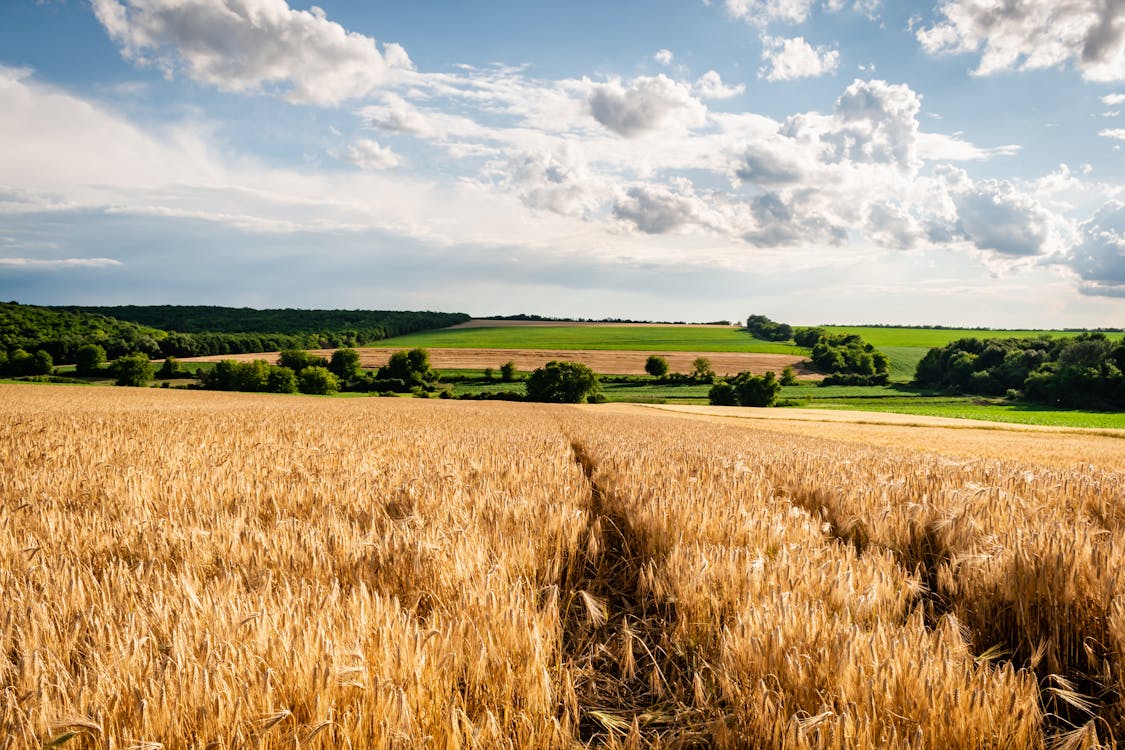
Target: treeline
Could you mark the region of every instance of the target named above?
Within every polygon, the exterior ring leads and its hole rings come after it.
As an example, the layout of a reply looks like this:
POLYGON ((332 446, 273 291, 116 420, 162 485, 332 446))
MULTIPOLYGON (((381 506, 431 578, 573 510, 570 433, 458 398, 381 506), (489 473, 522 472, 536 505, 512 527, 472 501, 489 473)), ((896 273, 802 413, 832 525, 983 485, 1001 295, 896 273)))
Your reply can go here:
POLYGON ((450 326, 470 319, 462 313, 342 310, 260 310, 203 306, 39 307, 13 303, 0 303, 0 347, 9 357, 18 350, 49 355, 55 364, 72 364, 83 345, 99 345, 110 360, 138 352, 152 358, 207 356, 299 349, 333 348, 357 346, 404 334, 450 326))
POLYGON ((717 325, 728 326, 733 324, 728 320, 720 320, 697 323, 691 323, 684 321, 658 321, 611 317, 607 318, 555 317, 532 314, 515 314, 511 315, 494 315, 482 317, 477 319, 492 321, 562 322, 589 323, 640 324, 647 325, 651 324, 666 325, 717 325))
POLYGON ((977 339, 964 338, 940 348, 930 349, 916 367, 915 381, 918 385, 951 389, 959 392, 987 396, 1006 396, 1046 404, 1076 408, 1125 409, 1125 340, 1113 341, 1103 332, 1081 334, 1072 338, 977 339))
POLYGON ((825 385, 884 385, 888 382, 889 360, 886 355, 864 340, 858 334, 832 333, 821 327, 795 327, 774 321, 763 315, 752 315, 747 318, 746 329, 757 339, 774 342, 793 341, 796 345, 810 349, 810 360, 816 369, 829 376, 821 382, 825 385))

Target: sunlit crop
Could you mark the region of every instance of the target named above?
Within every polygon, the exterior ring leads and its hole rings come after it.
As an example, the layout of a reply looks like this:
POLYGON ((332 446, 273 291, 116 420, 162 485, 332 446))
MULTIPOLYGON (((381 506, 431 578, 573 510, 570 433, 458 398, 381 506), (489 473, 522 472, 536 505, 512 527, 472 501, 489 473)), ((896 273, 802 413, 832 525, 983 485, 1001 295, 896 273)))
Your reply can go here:
POLYGON ((703 422, 665 414, 633 415, 590 407, 0 385, 0 748, 255 748, 568 747, 1009 748, 1112 746, 1125 732, 1122 667, 1125 663, 1125 602, 1117 592, 1125 525, 1125 476, 1111 470, 995 458, 973 459, 703 422))

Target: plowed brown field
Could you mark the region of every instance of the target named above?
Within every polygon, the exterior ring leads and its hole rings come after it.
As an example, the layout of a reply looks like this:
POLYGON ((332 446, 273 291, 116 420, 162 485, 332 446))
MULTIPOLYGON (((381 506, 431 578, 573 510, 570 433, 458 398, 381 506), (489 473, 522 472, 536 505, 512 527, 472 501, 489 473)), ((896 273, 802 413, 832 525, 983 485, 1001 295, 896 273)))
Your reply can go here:
MULTIPOLYGON (((801 379, 815 380, 824 377, 801 367, 804 357, 796 355, 732 352, 690 352, 506 349, 475 349, 429 348, 432 367, 443 369, 469 369, 498 368, 507 361, 513 361, 519 370, 533 370, 552 360, 565 360, 581 362, 600 374, 635 375, 644 374, 644 365, 649 355, 655 354, 666 358, 672 372, 686 373, 692 369, 692 363, 698 356, 709 359, 715 372, 721 376, 746 371, 761 374, 771 370, 778 373, 786 366, 793 366, 801 379)), ((372 368, 384 365, 397 348, 359 348, 362 367, 372 368)), ((185 359, 184 362, 231 359, 242 361, 261 359, 276 363, 279 352, 235 355, 220 355, 185 359)), ((333 350, 314 350, 314 354, 329 357, 333 350)))

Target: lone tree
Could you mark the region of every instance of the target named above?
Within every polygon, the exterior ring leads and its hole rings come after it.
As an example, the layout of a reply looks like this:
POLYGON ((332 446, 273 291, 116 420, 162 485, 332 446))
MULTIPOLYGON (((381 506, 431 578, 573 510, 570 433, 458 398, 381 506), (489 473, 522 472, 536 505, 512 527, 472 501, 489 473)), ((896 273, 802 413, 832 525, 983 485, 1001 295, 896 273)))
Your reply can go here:
POLYGON ((516 366, 514 362, 510 360, 501 365, 500 370, 501 380, 504 382, 513 382, 516 378, 516 366))
POLYGON ((782 386, 791 386, 798 385, 799 381, 795 370, 792 365, 787 365, 782 371, 780 382, 782 386))
POLYGON ((138 353, 120 357, 114 362, 112 369, 113 374, 116 378, 116 385, 125 386, 144 387, 154 378, 155 368, 146 355, 138 353))
POLYGON ((704 357, 698 357, 693 360, 692 367, 691 378, 698 382, 708 383, 713 381, 715 377, 715 373, 710 360, 704 357))
POLYGON ((76 373, 81 376, 89 376, 97 373, 106 360, 106 352, 102 346, 95 344, 86 344, 78 348, 75 354, 75 363, 76 373))
POLYGON ((600 385, 596 374, 587 366, 580 363, 564 361, 550 361, 544 366, 533 371, 529 377, 526 386, 528 399, 532 401, 559 403, 581 403, 600 393, 600 385))
POLYGON ((667 361, 664 357, 657 355, 650 355, 647 359, 644 368, 646 373, 654 377, 660 378, 666 376, 669 371, 669 366, 667 361))

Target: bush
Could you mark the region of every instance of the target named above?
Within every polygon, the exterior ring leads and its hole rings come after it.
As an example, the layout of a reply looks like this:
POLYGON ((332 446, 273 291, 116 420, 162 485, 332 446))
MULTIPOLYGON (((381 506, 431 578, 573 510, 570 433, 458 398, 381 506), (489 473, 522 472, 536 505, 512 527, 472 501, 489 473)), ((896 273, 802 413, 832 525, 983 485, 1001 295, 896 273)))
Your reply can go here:
POLYGON ((312 395, 330 395, 336 393, 339 388, 339 382, 336 376, 325 367, 319 366, 305 366, 298 375, 298 388, 301 393, 312 395))
POLYGON ((164 361, 156 376, 161 379, 171 379, 183 377, 185 374, 175 357, 169 356, 164 361))
POLYGON ((106 352, 102 346, 95 344, 85 344, 77 349, 74 357, 76 374, 83 376, 90 376, 97 373, 106 360, 106 352))
POLYGON ((596 374, 587 366, 580 363, 561 361, 551 361, 544 366, 533 371, 527 381, 527 399, 533 401, 559 403, 580 403, 596 397, 600 394, 600 386, 596 374))
POLYGON ((112 367, 112 372, 116 379, 116 386, 146 387, 153 378, 155 373, 155 368, 146 355, 138 353, 117 358, 112 367))
POLYGON ((795 369, 791 366, 786 366, 782 371, 780 382, 782 386, 793 386, 799 384, 795 369))
POLYGON ((647 358, 644 368, 647 374, 657 378, 661 378, 667 375, 669 371, 669 366, 667 361, 664 357, 657 355, 652 355, 647 358))
POLYGON ((512 382, 516 379, 517 373, 516 366, 513 361, 508 361, 501 365, 500 370, 501 380, 504 382, 512 382))
POLYGON ((758 377, 748 372, 742 372, 731 379, 714 384, 709 393, 709 400, 714 405, 738 405, 746 407, 771 407, 775 405, 781 390, 781 384, 772 371, 758 377))

